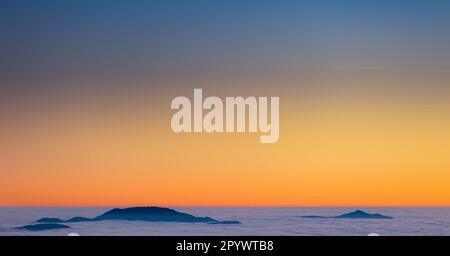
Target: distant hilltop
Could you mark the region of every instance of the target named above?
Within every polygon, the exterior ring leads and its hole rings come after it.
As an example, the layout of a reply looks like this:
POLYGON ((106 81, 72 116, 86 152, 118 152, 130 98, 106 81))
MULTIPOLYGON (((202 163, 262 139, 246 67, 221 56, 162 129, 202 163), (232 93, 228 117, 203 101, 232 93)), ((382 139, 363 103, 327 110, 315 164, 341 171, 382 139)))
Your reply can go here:
POLYGON ((336 216, 315 216, 317 215, 302 216, 302 218, 325 218, 344 219, 393 219, 393 217, 383 215, 375 213, 376 214, 372 214, 359 210, 357 210, 352 212, 336 216))
POLYGON ((45 224, 35 224, 22 226, 17 228, 18 229, 26 230, 31 231, 39 231, 48 230, 59 229, 63 229, 70 228, 69 226, 61 224, 47 223, 43 223, 45 224))
POLYGON ((196 217, 192 215, 184 213, 179 212, 175 210, 167 208, 155 207, 134 207, 132 208, 128 208, 122 209, 116 208, 109 211, 101 215, 94 218, 93 220, 99 221, 102 220, 129 220, 148 221, 171 222, 218 222, 214 219, 209 217, 196 217))
POLYGON ((175 210, 169 208, 157 207, 133 207, 129 208, 115 208, 102 214, 98 216, 93 218, 79 217, 79 216, 71 218, 67 220, 63 220, 58 218, 41 218, 35 222, 42 223, 57 223, 80 222, 91 221, 114 220, 146 221, 157 222, 217 222, 219 221, 209 217, 198 217, 185 213, 179 212, 175 210))
POLYGON ((71 228, 68 226, 60 224, 62 223, 87 222, 110 220, 148 221, 149 222, 179 222, 196 223, 219 224, 242 224, 238 221, 230 221, 232 220, 221 221, 208 217, 198 217, 185 213, 179 212, 170 208, 156 207, 133 207, 129 208, 115 208, 96 217, 92 218, 81 217, 79 216, 65 220, 57 218, 47 218, 49 217, 42 218, 36 221, 37 224, 18 227, 18 229, 23 229, 33 231, 64 228, 71 228))

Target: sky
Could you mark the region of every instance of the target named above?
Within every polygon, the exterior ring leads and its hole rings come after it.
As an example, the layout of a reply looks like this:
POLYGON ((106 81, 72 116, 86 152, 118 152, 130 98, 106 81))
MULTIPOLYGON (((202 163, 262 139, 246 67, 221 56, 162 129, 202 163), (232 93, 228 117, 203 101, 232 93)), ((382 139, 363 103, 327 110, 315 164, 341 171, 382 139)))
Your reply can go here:
POLYGON ((352 0, 284 1, 208 1, 78 0, 4 0, 0 5, 0 206, 109 206, 124 205, 202 206, 450 206, 450 30, 450 2, 437 0, 361 1, 352 0), (171 100, 178 96, 193 97, 193 88, 202 88, 205 96, 280 96, 280 138, 276 144, 259 144, 259 134, 174 134, 170 128, 171 100))

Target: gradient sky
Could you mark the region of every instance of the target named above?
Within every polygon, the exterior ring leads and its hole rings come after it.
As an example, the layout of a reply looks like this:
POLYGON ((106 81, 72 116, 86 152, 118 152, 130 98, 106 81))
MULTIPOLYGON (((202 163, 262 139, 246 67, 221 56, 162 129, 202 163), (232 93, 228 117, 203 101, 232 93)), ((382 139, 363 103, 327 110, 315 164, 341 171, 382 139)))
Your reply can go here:
POLYGON ((437 0, 361 1, 352 0, 332 1, 223 1, 55 0, 7 0, 0 2, 0 205, 73 206, 124 205, 211 206, 334 206, 339 205, 450 206, 450 2, 437 0), (193 96, 193 88, 203 88, 204 96, 280 96, 280 138, 277 144, 259 144, 259 134, 174 134, 170 128, 170 101, 177 96, 193 96))

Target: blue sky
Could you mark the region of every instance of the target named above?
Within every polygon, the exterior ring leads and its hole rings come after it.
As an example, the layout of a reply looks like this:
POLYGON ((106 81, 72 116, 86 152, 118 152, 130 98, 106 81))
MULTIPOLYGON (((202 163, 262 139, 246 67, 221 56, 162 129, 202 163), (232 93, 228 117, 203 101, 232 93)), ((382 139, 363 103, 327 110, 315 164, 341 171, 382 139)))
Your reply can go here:
POLYGON ((139 73, 156 76, 170 72, 184 72, 229 69, 269 69, 273 67, 295 65, 342 66, 430 66, 434 68, 448 68, 450 56, 450 2, 437 0, 425 1, 412 0, 386 1, 349 0, 333 1, 198 1, 168 0, 163 1, 123 0, 81 0, 77 1, 61 0, 7 0, 0 2, 0 63, 3 79, 14 79, 24 74, 31 79, 36 76, 56 72, 66 76, 98 76, 117 73, 123 76, 139 73))

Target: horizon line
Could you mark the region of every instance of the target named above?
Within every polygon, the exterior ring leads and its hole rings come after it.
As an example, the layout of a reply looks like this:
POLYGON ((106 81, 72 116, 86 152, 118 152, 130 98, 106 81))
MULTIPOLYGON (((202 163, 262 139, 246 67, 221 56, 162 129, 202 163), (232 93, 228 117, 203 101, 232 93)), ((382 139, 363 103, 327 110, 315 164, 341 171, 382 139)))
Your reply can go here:
POLYGON ((394 208, 449 208, 450 205, 322 205, 324 206, 316 205, 155 205, 148 204, 144 205, 0 205, 0 208, 31 208, 35 207, 50 208, 90 208, 111 207, 115 208, 120 207, 126 208, 137 207, 154 207, 177 208, 193 207, 198 208, 352 208, 394 208))

